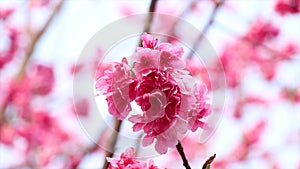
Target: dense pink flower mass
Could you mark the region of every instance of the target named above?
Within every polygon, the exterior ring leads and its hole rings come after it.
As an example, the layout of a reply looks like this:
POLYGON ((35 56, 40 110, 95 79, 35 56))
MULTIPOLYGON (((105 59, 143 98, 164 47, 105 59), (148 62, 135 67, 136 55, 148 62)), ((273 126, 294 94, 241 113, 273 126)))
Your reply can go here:
POLYGON ((154 166, 152 160, 150 160, 148 164, 144 162, 137 161, 135 158, 135 151, 133 148, 129 148, 123 153, 122 153, 120 157, 114 158, 107 158, 107 161, 110 162, 108 169, 158 169, 158 167, 154 166))
POLYGON ((276 26, 272 24, 272 22, 260 19, 257 19, 250 27, 250 28, 244 37, 254 42, 262 42, 271 40, 279 35, 280 31, 276 26))
POLYGON ((104 76, 97 81, 96 85, 96 89, 101 91, 107 96, 108 108, 109 112, 113 115, 117 117, 121 120, 125 119, 125 118, 131 110, 129 95, 129 87, 131 82, 133 82, 130 78, 130 68, 129 66, 126 58, 124 58, 121 63, 115 63, 114 70, 112 71, 106 71, 104 76))
POLYGON ((291 14, 295 14, 300 12, 300 1, 298 0, 278 0, 276 3, 275 7, 275 11, 279 13, 281 15, 291 14))
POLYGON ((110 114, 111 114, 122 120, 126 118, 131 110, 131 101, 135 101, 140 106, 143 113, 129 116, 129 121, 134 122, 133 131, 143 130, 146 135, 143 140, 143 145, 146 146, 152 144, 156 138, 155 149, 162 154, 167 152, 168 148, 174 148, 178 141, 188 130, 195 131, 200 127, 204 128, 205 123, 203 119, 209 114, 210 106, 207 102, 208 98, 206 95, 207 90, 205 84, 197 84, 186 68, 184 63, 181 59, 183 52, 183 48, 167 43, 158 44, 158 39, 154 39, 150 34, 143 34, 142 38, 143 42, 143 47, 138 47, 136 51, 132 56, 133 66, 129 66, 126 58, 123 58, 122 63, 114 63, 114 69, 105 72, 105 75, 97 80, 96 87, 101 93, 106 95, 110 114))

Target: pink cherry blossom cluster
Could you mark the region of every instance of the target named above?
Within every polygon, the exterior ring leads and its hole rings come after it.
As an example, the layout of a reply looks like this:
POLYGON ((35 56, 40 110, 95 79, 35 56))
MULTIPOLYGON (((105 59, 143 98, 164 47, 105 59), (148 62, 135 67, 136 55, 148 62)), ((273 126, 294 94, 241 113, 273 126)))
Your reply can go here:
POLYGON ((114 63, 114 69, 106 71, 104 76, 99 78, 96 83, 96 88, 102 94, 106 95, 108 105, 109 113, 121 120, 124 120, 132 109, 130 102, 134 101, 140 106, 143 112, 142 114, 132 115, 128 119, 134 124, 133 131, 143 130, 145 134, 143 141, 143 146, 151 145, 156 138, 155 149, 161 154, 167 153, 168 148, 174 148, 178 141, 188 130, 195 131, 200 127, 204 128, 204 118, 209 115, 210 109, 210 105, 208 102, 207 90, 205 85, 194 82, 193 78, 187 70, 184 63, 181 59, 183 52, 183 48, 167 43, 162 43, 158 45, 158 39, 154 39, 151 35, 144 33, 142 36, 142 47, 138 47, 136 51, 132 56, 133 66, 129 65, 127 59, 124 57, 121 63, 114 63))
MULTIPOLYGON (((221 5, 219 0, 201 1, 181 1, 177 4, 170 1, 159 1, 155 12, 177 16, 192 23, 205 21, 209 17, 203 17, 215 12, 210 10, 222 6, 217 16, 234 12, 235 16, 221 21, 212 17, 210 31, 204 35, 208 39, 213 38, 212 45, 224 49, 216 51, 219 56, 203 66, 195 57, 183 59, 183 49, 167 43, 159 44, 158 40, 147 34, 142 35, 142 47, 138 48, 132 57, 125 58, 120 62, 97 65, 106 49, 99 45, 95 52, 97 56, 89 61, 72 65, 75 61, 60 51, 68 45, 61 46, 49 37, 68 38, 55 33, 60 31, 62 18, 69 17, 70 12, 60 13, 57 7, 62 1, 36 0, 23 2, 0 1, 0 146, 1 168, 85 168, 98 167, 104 159, 110 163, 109 168, 144 168, 148 169, 167 168, 177 168, 181 165, 180 154, 174 149, 163 155, 147 162, 139 160, 132 147, 119 156, 115 153, 114 158, 104 158, 103 148, 109 147, 113 139, 111 131, 98 128, 99 136, 93 145, 86 142, 86 135, 81 135, 81 130, 77 124, 78 117, 89 121, 93 110, 92 103, 86 98, 81 98, 72 103, 70 87, 64 88, 72 80, 74 75, 83 73, 87 69, 98 69, 95 75, 98 90, 106 96, 110 113, 122 120, 128 119, 134 124, 133 131, 144 131, 143 146, 153 144, 160 153, 164 153, 180 140, 187 158, 193 168, 199 168, 204 160, 217 149, 217 156, 211 165, 213 169, 254 167, 271 168, 300 168, 299 153, 296 148, 299 144, 299 127, 293 123, 298 116, 297 112, 300 102, 299 74, 297 70, 299 63, 299 33, 296 29, 300 10, 300 0, 278 0, 270 2, 243 2, 243 4, 257 4, 267 10, 262 13, 274 20, 262 18, 259 12, 245 18, 239 14, 245 7, 251 11, 251 5, 240 5, 234 1, 227 1, 221 5), (204 119, 209 112, 209 106, 206 91, 219 92, 221 73, 225 73, 227 83, 226 92, 229 100, 222 121, 222 130, 217 131, 213 140, 199 145, 200 132, 194 132, 179 140, 188 130, 195 131, 200 127, 205 128, 204 119), (227 20, 238 21, 241 17, 246 29, 238 31, 227 20), (130 114, 135 107, 133 101, 143 110, 137 115, 130 114), (44 53, 44 49, 52 56, 50 62, 44 53), (207 86, 193 82, 197 77, 207 86), (63 58, 63 64, 57 64, 58 58, 63 58), (224 71, 215 63, 221 61, 224 71), (217 43, 213 42, 220 35, 217 43), (70 72, 67 76, 63 71, 70 72), (277 142, 271 142, 276 138, 277 142)), ((152 32, 169 35, 169 38, 159 39, 173 44, 192 35, 191 31, 183 29, 177 19, 157 18, 153 19, 162 21, 149 24, 152 32)), ((141 8, 133 2, 122 2, 126 7, 120 12, 126 16, 145 12, 145 8, 141 8)), ((108 13, 97 15, 98 20, 107 19, 106 15, 115 14, 119 11, 109 9, 108 13)), ((62 6, 64 11, 82 5, 69 2, 62 6)), ((88 12, 83 12, 79 19, 93 16, 88 12)), ((65 29, 70 30, 70 26, 76 28, 76 22, 70 22, 65 29)), ((80 9, 92 11, 88 6, 96 7, 97 2, 80 9)), ((132 20, 132 24, 143 25, 142 20, 132 20)), ((126 134, 129 130, 120 130, 126 134)), ((140 155, 144 154, 140 148, 140 155)), ((115 6, 120 6, 119 1, 115 6)), ((200 44, 198 40, 195 44, 200 44)))
POLYGON ((55 80, 53 69, 51 66, 50 66, 39 64, 35 65, 32 65, 29 72, 25 74, 23 78, 21 79, 13 79, 9 82, 9 86, 7 90, 7 91, 4 92, 8 94, 5 98, 1 98, 2 103, 0 105, 3 106, 11 104, 16 106, 18 111, 20 115, 24 115, 29 114, 25 112, 30 112, 31 107, 30 104, 31 99, 35 98, 37 96, 45 96, 50 94, 54 86, 55 80))
POLYGON ((128 148, 124 153, 122 153, 120 157, 112 158, 107 158, 108 162, 110 162, 108 169, 158 169, 158 167, 154 166, 153 161, 154 160, 150 160, 148 163, 148 164, 144 162, 141 162, 135 159, 136 156, 134 148, 130 147, 132 148, 128 148))

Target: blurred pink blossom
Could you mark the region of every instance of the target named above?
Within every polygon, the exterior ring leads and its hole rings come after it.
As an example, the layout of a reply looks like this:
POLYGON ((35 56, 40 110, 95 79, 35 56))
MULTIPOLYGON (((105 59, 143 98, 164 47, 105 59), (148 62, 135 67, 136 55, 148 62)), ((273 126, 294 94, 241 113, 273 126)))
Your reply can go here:
POLYGON ((300 11, 300 1, 298 0, 278 0, 275 5, 275 11, 279 13, 281 15, 292 14, 299 13, 300 11))
POLYGON ((1 51, 0 52, 0 68, 1 70, 4 66, 6 64, 13 60, 15 55, 19 49, 19 42, 20 32, 16 29, 11 27, 7 27, 5 31, 7 31, 7 35, 9 39, 10 42, 9 43, 8 48, 1 51))
POLYGON ((12 15, 15 9, 12 7, 5 7, 7 8, 0 7, 0 20, 6 20, 8 17, 12 15))
POLYGON ((250 41, 258 42, 262 42, 270 40, 274 38, 278 35, 280 31, 278 27, 275 26, 272 22, 261 19, 258 19, 253 22, 245 36, 245 38, 252 40, 250 41))

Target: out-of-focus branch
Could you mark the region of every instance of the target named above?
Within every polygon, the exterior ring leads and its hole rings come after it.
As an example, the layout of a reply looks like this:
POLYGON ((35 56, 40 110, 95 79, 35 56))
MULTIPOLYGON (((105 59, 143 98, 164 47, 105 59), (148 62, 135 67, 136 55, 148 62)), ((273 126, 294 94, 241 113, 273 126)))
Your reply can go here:
MULTIPOLYGON (((200 0, 193 0, 178 16, 178 18, 186 18, 185 17, 186 15, 191 12, 192 8, 193 8, 197 5, 200 0)), ((171 32, 171 36, 173 34, 175 34, 175 29, 178 24, 180 20, 178 19, 178 21, 177 19, 175 23, 174 21, 174 23, 171 28, 172 28, 171 32)))
MULTIPOLYGON (((18 72, 16 76, 17 81, 18 80, 21 80, 23 77, 25 73, 26 68, 33 53, 39 41, 39 40, 47 30, 50 24, 51 24, 55 17, 59 12, 62 7, 64 0, 60 0, 53 10, 51 14, 46 22, 43 26, 38 32, 34 34, 30 34, 31 41, 29 46, 27 50, 26 50, 24 62, 23 60, 21 67, 18 72)), ((8 103, 5 98, 3 105, 1 105, 0 112, 0 123, 2 124, 6 123, 5 112, 8 105, 8 103)), ((11 94, 9 93, 8 93, 7 97, 11 94)), ((31 32, 33 31, 28 31, 31 32)))
MULTIPOLYGON (((153 13, 155 12, 155 8, 157 4, 158 0, 152 0, 150 5, 149 8, 148 12, 149 12, 146 20, 145 23, 144 27, 143 32, 149 32, 151 27, 151 25, 153 18, 153 13)), ((140 38, 138 46, 142 46, 142 41, 140 38)))
POLYGON ((210 169, 211 164, 214 160, 216 156, 216 154, 212 155, 214 156, 209 157, 209 158, 204 164, 202 168, 203 169, 210 169))
MULTIPOLYGON (((39 41, 42 36, 46 31, 49 27, 50 23, 51 24, 55 17, 59 12, 62 7, 64 0, 60 0, 56 6, 48 19, 41 29, 36 33, 34 34, 30 33, 31 42, 29 47, 26 52, 25 58, 17 75, 17 78, 20 79, 22 78, 24 74, 29 61, 32 56, 33 52, 34 52, 37 45, 39 41)), ((30 32, 32 32, 31 30, 30 32)))
POLYGON ((137 140, 135 144, 136 154, 138 156, 140 150, 140 146, 143 135, 142 133, 138 135, 140 136, 137 137, 137 140))
POLYGON ((192 57, 194 53, 194 51, 197 51, 198 46, 202 41, 205 35, 208 31, 211 26, 212 26, 215 21, 215 18, 217 13, 222 6, 224 4, 225 0, 220 0, 219 2, 215 2, 215 5, 213 10, 210 16, 208 21, 204 27, 202 31, 196 39, 196 40, 193 46, 191 51, 188 53, 187 57, 188 59, 192 58, 192 57))
POLYGON ((122 121, 115 118, 115 122, 114 129, 115 130, 112 135, 111 138, 109 146, 106 152, 105 158, 106 157, 104 160, 104 164, 102 168, 105 169, 107 169, 109 165, 109 163, 106 159, 106 158, 110 158, 113 157, 115 149, 115 146, 117 142, 120 129, 122 122, 122 121))
POLYGON ((178 143, 176 146, 177 150, 179 153, 181 157, 183 162, 183 166, 187 169, 191 169, 191 168, 186 157, 182 146, 179 140, 178 143))
MULTIPOLYGON (((189 13, 198 3, 200 0, 194 0, 191 2, 190 3, 183 11, 178 17, 183 17, 189 13)), ((179 22, 174 23, 176 24, 179 22)))
POLYGON ((260 47, 265 50, 277 56, 289 57, 287 55, 281 52, 274 49, 263 43, 256 41, 252 40, 248 38, 243 37, 231 29, 227 26, 218 22, 216 22, 216 28, 221 29, 219 30, 225 31, 230 34, 235 36, 236 37, 240 40, 247 42, 260 47))

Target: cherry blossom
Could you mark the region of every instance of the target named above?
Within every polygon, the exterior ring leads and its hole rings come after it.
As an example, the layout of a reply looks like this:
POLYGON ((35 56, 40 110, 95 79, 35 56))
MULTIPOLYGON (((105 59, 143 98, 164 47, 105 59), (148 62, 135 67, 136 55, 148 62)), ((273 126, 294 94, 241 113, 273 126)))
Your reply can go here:
MULTIPOLYGON (((178 153, 174 147, 180 140, 188 161, 192 168, 200 168, 209 155, 218 154, 211 168, 300 168, 298 147, 299 143, 299 126, 295 121, 298 117, 300 99, 299 76, 299 33, 297 29, 300 9, 300 0, 250 1, 241 2, 217 0, 203 1, 158 1, 152 22, 144 17, 133 17, 127 26, 149 27, 150 31, 162 35, 159 39, 149 34, 143 34, 141 44, 132 55, 113 63, 98 63, 107 51, 107 41, 97 44, 85 58, 74 66, 79 51, 71 49, 82 48, 81 40, 90 38, 90 31, 96 31, 97 27, 111 22, 112 16, 117 17, 145 13, 151 1, 134 3, 105 2, 61 3, 66 1, 33 0, 24 2, 10 1, 0 1, 0 153, 1 159, 0 168, 99 168, 103 160, 107 161, 102 150, 108 150, 112 142, 116 141, 115 149, 118 150, 120 145, 129 144, 120 137, 113 138, 111 131, 100 119, 93 119, 94 103, 85 97, 72 99, 72 78, 89 70, 95 71, 96 90, 106 96, 109 112, 123 123, 119 131, 119 137, 134 134, 122 120, 129 120, 135 132, 143 133, 141 142, 142 146, 152 145, 161 156, 157 156, 148 162, 137 159, 146 154, 141 147, 136 154, 131 147, 119 157, 115 152, 113 158, 109 158, 112 168, 145 168, 156 169, 153 163, 163 168, 179 168, 182 164, 178 153), (199 142, 202 133, 199 128, 207 129, 211 124, 205 120, 211 112, 210 99, 207 95, 207 91, 218 99, 219 90, 222 86, 220 80, 224 69, 227 82, 226 93, 228 101, 224 106, 224 114, 219 129, 209 141, 203 144, 199 142), (182 57, 191 49, 177 46, 189 39, 203 36, 212 46, 218 56, 203 64, 196 56, 189 58, 182 57), (81 119, 95 127, 94 120, 99 120, 99 128, 92 128, 98 134, 92 142, 98 144, 90 144, 77 122, 81 119), (185 28, 181 19, 193 24, 202 34, 194 36, 195 32, 185 28), (68 12, 70 8, 77 8, 84 11, 78 15, 68 12), (78 37, 78 20, 89 28, 79 27, 82 32, 78 37), (169 14, 176 17, 161 16, 157 13, 169 14), (138 105, 141 111, 131 112, 138 105), (223 68, 216 63, 221 61, 223 68)), ((198 40, 193 44, 201 49, 205 41, 198 40)), ((222 107, 214 106, 214 111, 221 111, 222 107)), ((134 47, 137 43, 125 43, 134 47)), ((118 52, 123 57, 123 49, 118 52)))
POLYGON ((127 62, 127 58, 123 58, 122 63, 116 63, 113 71, 106 71, 104 76, 97 80, 96 85, 96 89, 100 91, 107 96, 108 108, 109 112, 113 115, 117 117, 122 120, 126 117, 131 110, 129 94, 130 84, 130 83, 134 82, 130 79, 130 68, 127 62))
POLYGON ((112 158, 107 158, 107 161, 110 162, 108 169, 158 169, 158 167, 154 166, 153 162, 151 159, 148 163, 148 164, 144 162, 141 162, 135 159, 136 157, 135 151, 133 147, 129 148, 123 153, 122 153, 120 157, 112 158))
POLYGON ((133 131, 143 130, 146 135, 143 140, 143 145, 146 146, 152 144, 156 138, 155 149, 161 154, 167 153, 168 148, 173 148, 181 138, 188 130, 195 131, 200 127, 204 128, 205 125, 204 118, 209 115, 210 109, 210 105, 206 102, 210 99, 206 95, 207 92, 205 84, 197 84, 185 67, 185 63, 180 59, 183 54, 183 48, 167 43, 162 43, 158 45, 158 39, 153 38, 151 35, 144 33, 142 36, 142 41, 143 47, 138 47, 132 57, 133 67, 129 66, 126 58, 123 59, 122 63, 114 63, 115 70, 110 71, 108 70, 103 77, 99 78, 96 83, 96 89, 106 96, 110 114, 114 115, 120 119, 125 119, 131 110, 130 102, 135 101, 141 108, 143 112, 142 114, 133 115, 129 117, 129 121, 134 122, 133 131))

